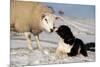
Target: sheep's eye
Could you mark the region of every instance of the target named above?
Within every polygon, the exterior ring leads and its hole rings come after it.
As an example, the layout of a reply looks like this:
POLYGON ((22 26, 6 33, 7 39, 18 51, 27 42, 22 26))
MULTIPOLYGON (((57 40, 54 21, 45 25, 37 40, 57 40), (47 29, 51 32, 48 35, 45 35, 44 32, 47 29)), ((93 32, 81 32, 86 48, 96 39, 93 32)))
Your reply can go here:
POLYGON ((48 20, 46 19, 45 19, 46 21, 48 20))
POLYGON ((48 23, 47 19, 44 20, 48 23))

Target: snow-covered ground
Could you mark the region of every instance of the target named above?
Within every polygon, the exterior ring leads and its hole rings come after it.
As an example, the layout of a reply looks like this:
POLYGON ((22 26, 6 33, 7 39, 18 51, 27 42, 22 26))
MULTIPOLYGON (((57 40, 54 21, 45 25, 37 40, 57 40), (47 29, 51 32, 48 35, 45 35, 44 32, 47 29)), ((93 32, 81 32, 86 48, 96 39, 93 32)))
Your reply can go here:
MULTIPOLYGON (((35 49, 36 45, 35 40, 34 42, 34 37, 32 38, 33 44, 33 49, 34 47, 33 51, 29 51, 27 48, 27 43, 23 35, 21 34, 12 34, 11 32, 11 67, 16 67, 30 65, 34 65, 49 64, 68 63, 77 62, 91 62, 95 61, 95 52, 92 52, 88 51, 88 55, 90 56, 86 57, 81 56, 83 55, 78 55, 74 57, 67 57, 63 59, 57 59, 55 56, 55 51, 57 47, 57 42, 58 44, 59 39, 58 35, 54 32, 55 33, 48 33, 44 32, 40 34, 40 42, 45 51, 46 51, 50 54, 46 55, 42 53, 42 52, 37 49, 35 49)), ((72 17, 64 17, 65 21, 63 22, 60 20, 59 19, 56 23, 56 26, 63 25, 61 24, 65 24, 69 26, 70 26, 71 29, 74 35, 79 38, 83 40, 85 44, 86 43, 91 42, 95 42, 95 20, 91 19, 84 19, 72 17)))

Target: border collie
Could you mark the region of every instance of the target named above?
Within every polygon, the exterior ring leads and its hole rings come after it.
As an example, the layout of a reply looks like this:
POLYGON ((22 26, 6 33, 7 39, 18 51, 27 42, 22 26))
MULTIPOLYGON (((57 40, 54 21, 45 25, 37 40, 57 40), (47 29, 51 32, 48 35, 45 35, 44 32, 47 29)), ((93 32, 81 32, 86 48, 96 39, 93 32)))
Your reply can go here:
MULTIPOLYGON (((56 32, 60 37, 61 38, 58 45, 59 45, 56 50, 56 54, 59 56, 63 55, 62 56, 64 55, 62 54, 67 54, 67 56, 75 56, 79 53, 80 53, 84 56, 87 57, 88 56, 86 47, 82 40, 78 38, 75 37, 71 31, 71 30, 68 26, 64 25, 61 25, 56 31, 56 32)), ((94 46, 94 43, 93 44, 94 46)))

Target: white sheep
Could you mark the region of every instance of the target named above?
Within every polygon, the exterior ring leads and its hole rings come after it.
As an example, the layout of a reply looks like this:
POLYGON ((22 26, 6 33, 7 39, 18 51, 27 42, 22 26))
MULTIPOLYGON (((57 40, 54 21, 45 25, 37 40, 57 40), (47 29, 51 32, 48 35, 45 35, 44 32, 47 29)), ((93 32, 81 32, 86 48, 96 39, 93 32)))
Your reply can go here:
POLYGON ((58 17, 53 14, 52 15, 52 10, 51 10, 42 4, 37 2, 20 1, 19 1, 12 1, 11 4, 11 24, 10 22, 11 26, 11 30, 18 32, 22 32, 24 33, 28 43, 28 47, 31 51, 33 49, 32 46, 31 35, 32 33, 35 37, 36 43, 37 43, 37 47, 41 50, 42 50, 42 48, 39 41, 39 35, 42 31, 53 32, 54 27, 54 23, 57 18, 58 20, 58 17))

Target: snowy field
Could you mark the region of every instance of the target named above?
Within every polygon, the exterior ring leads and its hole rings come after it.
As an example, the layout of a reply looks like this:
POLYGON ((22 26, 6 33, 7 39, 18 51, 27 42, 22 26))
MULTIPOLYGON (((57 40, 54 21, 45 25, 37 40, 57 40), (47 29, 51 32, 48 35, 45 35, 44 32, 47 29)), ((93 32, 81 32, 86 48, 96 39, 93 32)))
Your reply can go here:
MULTIPOLYGON (((42 52, 37 49, 36 48, 36 44, 34 40, 34 36, 32 39, 33 43, 33 49, 34 47, 33 51, 29 51, 27 48, 27 43, 23 35, 22 34, 18 34, 17 32, 17 34, 11 33, 11 67, 22 67, 28 65, 34 65, 49 64, 60 64, 77 62, 81 63, 79 62, 94 62, 95 60, 95 52, 92 52, 88 51, 88 57, 83 57, 82 55, 78 55, 74 57, 67 57, 63 59, 57 59, 55 56, 55 51, 57 47, 57 42, 58 44, 59 39, 58 35, 54 32, 55 33, 48 33, 44 32, 40 34, 40 42, 45 51, 49 52, 48 53, 48 55, 43 54, 42 52)), ((71 29, 74 35, 78 38, 82 39, 84 42, 85 43, 91 42, 95 42, 95 20, 91 19, 84 19, 72 17, 64 17, 65 21, 66 22, 63 22, 59 20, 56 23, 57 28, 60 25, 65 24, 69 26, 70 26, 71 29)))

